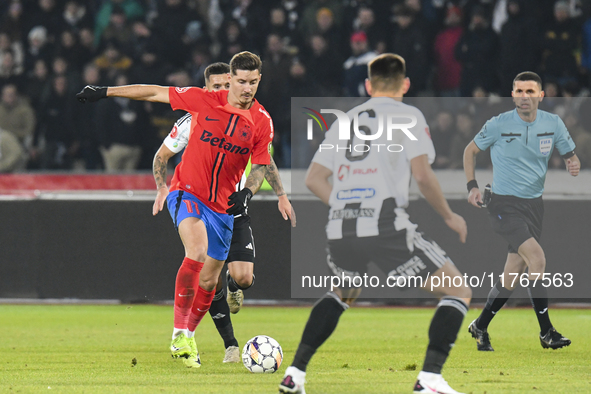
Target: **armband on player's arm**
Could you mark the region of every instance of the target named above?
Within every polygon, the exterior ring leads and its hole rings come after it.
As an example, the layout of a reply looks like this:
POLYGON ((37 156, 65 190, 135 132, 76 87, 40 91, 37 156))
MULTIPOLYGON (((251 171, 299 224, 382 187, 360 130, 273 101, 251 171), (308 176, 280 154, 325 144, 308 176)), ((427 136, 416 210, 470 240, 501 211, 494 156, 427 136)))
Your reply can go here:
POLYGON ((475 188, 479 189, 479 187, 477 181, 474 179, 472 180, 470 180, 467 184, 467 189, 469 193, 473 188, 475 188))
POLYGON ((568 152, 565 154, 561 156, 564 160, 568 159, 574 156, 575 154, 574 150, 569 152, 568 152))

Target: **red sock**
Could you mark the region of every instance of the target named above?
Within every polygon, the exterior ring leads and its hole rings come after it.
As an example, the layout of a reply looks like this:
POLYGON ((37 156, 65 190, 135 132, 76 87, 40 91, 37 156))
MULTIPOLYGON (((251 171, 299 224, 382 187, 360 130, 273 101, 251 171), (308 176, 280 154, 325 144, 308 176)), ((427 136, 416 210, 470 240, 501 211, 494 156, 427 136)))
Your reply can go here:
POLYGON ((189 318, 188 325, 187 327, 189 331, 193 332, 199 324, 203 317, 208 311, 210 307, 215 294, 215 289, 208 291, 204 290, 201 286, 199 286, 197 292, 189 318))
POLYGON ((195 287, 198 286, 199 280, 199 274, 203 266, 203 263, 185 257, 182 264, 179 269, 177 274, 175 286, 174 319, 174 327, 180 329, 186 329, 188 323, 191 307, 195 298, 195 287))

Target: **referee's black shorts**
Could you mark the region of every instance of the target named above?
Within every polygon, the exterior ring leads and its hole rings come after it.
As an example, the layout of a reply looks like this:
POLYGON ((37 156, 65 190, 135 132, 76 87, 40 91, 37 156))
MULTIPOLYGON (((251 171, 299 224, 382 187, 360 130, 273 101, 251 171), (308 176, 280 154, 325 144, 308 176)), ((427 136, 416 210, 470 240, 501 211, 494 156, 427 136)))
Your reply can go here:
POLYGON ((228 256, 226 262, 241 261, 254 262, 255 254, 255 245, 251 227, 250 226, 250 217, 247 215, 242 215, 234 218, 234 226, 232 238, 228 256))
POLYGON ((511 196, 493 194, 491 201, 488 206, 490 220, 494 231, 505 239, 509 244, 508 249, 509 253, 517 253, 520 246, 527 240, 532 237, 539 242, 541 235, 544 209, 542 197, 527 199, 511 196))

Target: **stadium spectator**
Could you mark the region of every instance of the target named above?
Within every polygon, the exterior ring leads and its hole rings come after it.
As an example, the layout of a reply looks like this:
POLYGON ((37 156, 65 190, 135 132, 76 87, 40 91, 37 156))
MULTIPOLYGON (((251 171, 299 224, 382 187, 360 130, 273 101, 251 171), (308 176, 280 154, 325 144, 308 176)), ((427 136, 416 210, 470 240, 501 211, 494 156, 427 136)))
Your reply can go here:
POLYGON ((284 155, 283 146, 280 142, 283 134, 289 134, 290 126, 290 109, 291 101, 289 89, 289 77, 292 60, 291 56, 285 52, 285 48, 282 40, 280 36, 275 34, 270 34, 267 38, 267 48, 263 57, 264 71, 264 76, 261 80, 258 93, 260 98, 260 101, 266 103, 266 109, 273 117, 275 132, 274 140, 275 152, 280 162, 284 155))
POLYGON ((67 30, 70 30, 74 32, 78 32, 81 28, 86 27, 92 26, 93 22, 89 11, 85 5, 79 0, 68 0, 64 7, 64 10, 62 14, 63 23, 67 24, 67 30))
POLYGON ((21 91, 24 87, 24 76, 22 72, 22 68, 19 68, 15 62, 14 57, 14 53, 12 49, 9 49, 3 52, 2 61, 0 64, 0 88, 5 85, 10 84, 15 84, 21 91))
POLYGON ((450 151, 452 140, 455 130, 455 121, 452 112, 445 110, 443 110, 436 115, 435 120, 430 128, 430 133, 433 143, 436 148, 436 156, 435 161, 432 166, 436 169, 439 168, 447 168, 451 162, 450 151))
POLYGON ((24 93, 29 99, 29 101, 33 109, 37 112, 40 108, 41 103, 45 98, 49 92, 50 86, 50 75, 48 67, 44 60, 40 59, 35 64, 34 69, 27 75, 26 86, 24 93))
POLYGON ((73 122, 74 116, 74 112, 73 105, 77 103, 72 100, 68 85, 68 79, 64 74, 53 76, 50 93, 42 104, 39 112, 38 121, 38 126, 36 131, 34 144, 39 154, 40 169, 59 170, 73 169, 73 160, 79 148, 79 142, 76 135, 73 122))
POLYGON ((37 4, 29 6, 26 18, 25 28, 27 31, 37 26, 42 26, 46 29, 47 35, 47 39, 51 42, 55 42, 59 35, 62 29, 62 19, 60 14, 60 10, 57 5, 56 0, 37 0, 37 4))
POLYGON ((298 48, 296 47, 299 43, 296 37, 293 29, 291 29, 289 23, 287 19, 286 10, 280 7, 276 7, 278 8, 273 8, 270 12, 270 26, 269 33, 278 35, 282 40, 285 47, 290 53, 297 53, 298 48))
POLYGON ((387 39, 386 41, 387 34, 386 29, 376 21, 376 16, 374 10, 367 6, 361 6, 358 10, 357 15, 352 24, 352 31, 363 31, 367 35, 370 48, 380 54, 385 52, 387 48, 387 39))
POLYGON ((543 33, 541 44, 542 56, 541 72, 544 79, 554 79, 561 85, 571 81, 577 81, 578 75, 578 67, 574 52, 578 50, 580 43, 581 35, 577 25, 570 17, 569 3, 565 1, 557 1, 554 7, 554 19, 548 26, 543 33))
POLYGON ((240 27, 246 40, 248 48, 258 53, 262 52, 264 48, 265 38, 269 29, 269 9, 261 4, 261 1, 245 0, 237 0, 233 2, 228 2, 228 6, 224 7, 223 11, 226 19, 236 21, 240 27))
POLYGON ((474 137, 477 130, 470 113, 466 111, 460 111, 456 113, 455 118, 456 133, 454 133, 450 143, 449 152, 450 161, 447 168, 454 169, 459 169, 463 168, 463 153, 465 148, 474 137))
POLYGON ((104 50, 101 55, 94 59, 94 64, 99 68, 106 78, 108 80, 113 80, 118 73, 126 71, 132 66, 133 62, 131 58, 121 52, 116 42, 110 41, 105 44, 104 50))
POLYGON ((119 48, 126 54, 132 52, 133 30, 132 26, 127 19, 124 9, 120 5, 115 5, 112 10, 110 17, 109 23, 105 28, 103 32, 101 42, 111 41, 112 42, 116 42, 119 48))
POLYGON ((242 51, 247 47, 247 39, 239 24, 235 21, 229 21, 224 24, 220 30, 219 40, 221 48, 218 58, 222 61, 227 61, 227 59, 232 57, 233 55, 242 51))
MULTIPOLYGON (((306 38, 315 33, 318 26, 319 11, 322 9, 329 11, 333 21, 337 24, 337 28, 340 28, 340 24, 342 20, 343 11, 342 6, 342 2, 338 0, 320 0, 316 1, 307 2, 307 3, 302 11, 298 29, 302 37, 306 38)), ((323 18, 329 14, 324 11, 321 14, 323 18)), ((321 23, 326 23, 324 18, 321 23)))
POLYGON ((182 39, 190 23, 198 22, 201 26, 202 22, 198 14, 187 6, 182 0, 166 0, 161 2, 158 8, 158 14, 153 23, 154 39, 157 40, 157 47, 160 51, 158 54, 161 59, 165 59, 175 67, 182 67, 189 58, 190 50, 182 39))
POLYGON ((307 68, 298 58, 294 58, 289 70, 289 90, 292 97, 313 97, 318 94, 317 86, 309 76, 307 68))
POLYGON ((23 71, 24 53, 21 41, 12 41, 8 33, 4 32, 0 32, 0 64, 2 64, 4 55, 8 51, 12 52, 14 66, 17 73, 22 73, 23 71))
POLYGON ((116 5, 122 7, 128 20, 135 20, 141 18, 144 14, 144 10, 141 4, 138 0, 105 0, 98 12, 96 18, 94 34, 94 46, 98 47, 101 41, 103 32, 109 24, 112 12, 116 5))
POLYGON ((523 0, 509 0, 506 7, 508 18, 504 25, 502 25, 499 41, 500 93, 504 96, 508 96, 511 91, 514 77, 520 72, 524 70, 535 70, 539 59, 539 32, 534 20, 523 11, 523 0))
POLYGON ((147 49, 150 48, 150 51, 157 51, 157 46, 158 42, 155 38, 152 30, 145 21, 135 21, 132 26, 132 37, 130 41, 130 51, 129 55, 134 62, 138 61, 147 49))
POLYGON ((477 7, 473 11, 468 28, 463 34, 455 49, 455 56, 462 65, 462 70, 460 86, 460 93, 462 97, 470 97, 473 91, 476 86, 482 86, 488 92, 496 91, 498 85, 496 75, 497 77, 498 43, 498 37, 491 28, 484 9, 477 7))
POLYGON ((52 76, 64 76, 67 80, 67 87, 70 93, 75 93, 75 88, 79 85, 80 81, 80 76, 77 69, 72 69, 70 65, 65 58, 56 55, 53 59, 51 66, 52 76))
POLYGON ((7 13, 3 15, 0 21, 0 30, 7 33, 13 42, 22 42, 23 37, 26 35, 25 28, 25 17, 23 11, 23 6, 20 0, 11 0, 7 13))
POLYGON ((0 128, 10 132, 16 137, 27 153, 31 150, 36 122, 36 117, 33 108, 28 104, 27 100, 19 96, 17 85, 9 84, 3 87, 1 91, 2 92, 0 106, 0 128))
POLYGON ((80 47, 77 40, 77 35, 72 31, 68 30, 64 30, 60 35, 60 39, 58 47, 56 53, 56 55, 61 57, 65 59, 73 70, 80 70, 85 63, 80 59, 81 52, 80 47))
POLYGON ((166 75, 173 71, 172 70, 171 66, 163 62, 160 58, 157 51, 151 43, 144 48, 142 53, 137 61, 135 61, 130 73, 132 83, 137 83, 140 81, 144 81, 151 84, 164 84, 166 75))
POLYGON ((205 70, 210 63, 211 65, 211 55, 209 51, 206 47, 200 46, 196 46, 191 52, 191 60, 188 66, 189 72, 194 86, 205 86, 205 81, 204 74, 205 70))
POLYGON ((462 19, 462 12, 460 8, 456 6, 448 7, 444 22, 445 28, 436 35, 434 45, 434 57, 435 73, 434 88, 438 96, 447 97, 454 97, 459 96, 459 90, 462 64, 455 58, 455 48, 463 33, 463 29, 461 25, 462 19))
POLYGON ((407 75, 412 82, 410 89, 406 96, 412 97, 425 90, 427 81, 430 71, 430 67, 428 61, 430 47, 427 42, 427 37, 425 31, 416 19, 417 15, 411 8, 405 5, 395 8, 395 27, 392 36, 390 47, 393 52, 401 56, 406 60, 407 68, 407 75))
POLYGON ((0 128, 0 173, 8 173, 25 170, 26 165, 26 153, 16 137, 10 132, 0 128))
POLYGON ((336 97, 340 96, 342 89, 341 85, 342 77, 342 61, 339 56, 328 44, 322 35, 313 35, 310 39, 310 48, 302 57, 303 63, 305 64, 307 77, 317 89, 313 95, 315 96, 336 97))
POLYGON ((307 42, 313 35, 321 35, 326 41, 328 46, 338 52, 340 52, 343 47, 342 32, 336 25, 332 11, 328 8, 320 8, 317 12, 316 19, 316 23, 304 38, 307 42))
POLYGON ((367 77, 367 64, 378 55, 375 51, 370 51, 366 34, 363 32, 356 32, 351 35, 350 43, 352 51, 352 56, 347 59, 343 65, 344 70, 343 83, 344 95, 350 97, 368 97, 367 93, 365 89, 365 80, 367 77))
POLYGON ((94 34, 91 28, 86 27, 79 30, 77 40, 79 44, 78 49, 78 56, 80 64, 86 65, 94 59, 96 55, 96 49, 94 46, 94 34))
POLYGON ((36 61, 39 59, 49 62, 54 51, 54 46, 50 43, 48 43, 47 30, 44 26, 36 26, 29 31, 28 36, 28 47, 25 54, 25 71, 27 72, 32 70, 36 61))
MULTIPOLYGON (((147 118, 144 108, 144 103, 118 97, 111 100, 103 100, 97 104, 95 123, 95 133, 98 138, 104 163, 105 170, 111 173, 121 171, 132 171, 136 169, 140 161, 142 153, 142 139, 146 138, 148 129, 147 118)), ((119 73, 115 79, 115 86, 128 85, 128 77, 119 73)))
MULTIPOLYGON (((74 112, 73 123, 80 142, 80 148, 75 160, 78 164, 78 169, 95 170, 104 168, 101 154, 99 148, 98 135, 94 132, 94 128, 88 125, 94 125, 97 107, 95 106, 77 106, 74 112)), ((100 72, 97 66, 90 62, 84 67, 82 75, 82 84, 87 85, 92 85, 96 86, 102 84, 100 72)))

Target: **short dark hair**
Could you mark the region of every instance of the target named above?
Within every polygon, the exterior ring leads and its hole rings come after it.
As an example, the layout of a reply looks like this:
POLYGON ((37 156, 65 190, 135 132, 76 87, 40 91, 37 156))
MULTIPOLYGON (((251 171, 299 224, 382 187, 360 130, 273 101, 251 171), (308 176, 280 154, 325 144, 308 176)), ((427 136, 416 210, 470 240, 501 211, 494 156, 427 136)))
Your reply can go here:
POLYGON ((234 55, 230 62, 230 68, 232 75, 236 75, 236 70, 244 70, 251 71, 258 70, 260 74, 262 70, 262 62, 259 56, 248 51, 244 51, 234 55))
POLYGON ((541 90, 542 88, 542 80, 540 76, 536 73, 531 71, 526 71, 518 74, 515 78, 513 82, 513 86, 514 85, 516 81, 535 81, 539 86, 541 90))
POLYGON ((227 63, 221 62, 217 62, 210 65, 206 68, 204 72, 204 76, 206 81, 209 81, 209 77, 212 75, 226 74, 230 72, 230 67, 227 63))
POLYGON ((406 67, 404 58, 399 55, 390 53, 384 53, 371 60, 368 64, 368 76, 373 88, 379 91, 393 90, 395 91, 399 90, 406 75, 406 67))

